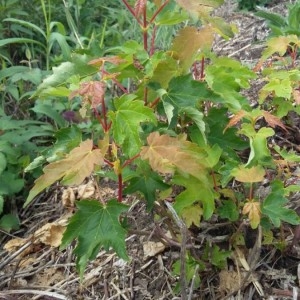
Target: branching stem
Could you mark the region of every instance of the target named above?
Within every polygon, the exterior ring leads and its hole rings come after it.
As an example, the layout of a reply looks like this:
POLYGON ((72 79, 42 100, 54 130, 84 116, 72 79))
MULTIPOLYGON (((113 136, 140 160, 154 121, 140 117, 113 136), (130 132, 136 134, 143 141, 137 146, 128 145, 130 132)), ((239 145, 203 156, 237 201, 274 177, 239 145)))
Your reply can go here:
POLYGON ((137 154, 131 158, 125 161, 123 165, 122 166, 122 170, 124 168, 131 163, 137 158, 140 156, 140 153, 137 154))
POLYGON ((166 0, 157 10, 153 15, 149 22, 149 24, 152 24, 155 19, 157 16, 162 10, 169 2, 171 0, 166 0))
POLYGON ((138 18, 135 12, 132 8, 127 1, 128 0, 122 0, 122 1, 128 10, 134 17, 136 20, 140 25, 141 27, 142 25, 142 24, 140 20, 138 18))

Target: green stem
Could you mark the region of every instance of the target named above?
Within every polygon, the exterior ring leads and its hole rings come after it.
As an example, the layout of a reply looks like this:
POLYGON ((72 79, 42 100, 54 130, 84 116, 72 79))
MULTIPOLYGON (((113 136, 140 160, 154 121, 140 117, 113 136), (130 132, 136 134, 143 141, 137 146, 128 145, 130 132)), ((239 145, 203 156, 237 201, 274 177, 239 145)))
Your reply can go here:
POLYGON ((118 202, 122 202, 123 186, 122 173, 118 174, 118 202))
POLYGON ((51 11, 51 1, 49 0, 48 3, 48 17, 47 14, 45 3, 45 0, 41 0, 41 4, 43 12, 45 22, 46 32, 46 70, 48 71, 50 67, 50 42, 49 44, 50 38, 50 29, 51 11))

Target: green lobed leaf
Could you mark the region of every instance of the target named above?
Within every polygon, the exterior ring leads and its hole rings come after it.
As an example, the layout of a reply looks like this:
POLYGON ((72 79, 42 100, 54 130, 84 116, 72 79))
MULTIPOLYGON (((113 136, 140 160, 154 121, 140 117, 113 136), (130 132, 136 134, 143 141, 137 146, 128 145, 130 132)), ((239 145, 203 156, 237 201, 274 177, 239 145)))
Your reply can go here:
POLYGON ((249 138, 251 151, 246 166, 248 166, 252 165, 256 163, 264 165, 267 164, 271 164, 271 155, 267 145, 267 138, 274 135, 274 130, 270 128, 263 127, 256 132, 252 125, 248 123, 244 123, 246 124, 242 124, 241 129, 239 133, 243 134, 249 138))
MULTIPOLYGON (((194 80, 190 74, 187 75, 175 77, 170 80, 169 85, 167 91, 162 89, 157 91, 160 95, 163 101, 163 105, 168 118, 169 124, 169 128, 173 128, 176 126, 179 114, 180 109, 186 110, 190 110, 191 114, 195 116, 188 107, 195 108, 198 106, 201 101, 212 101, 218 102, 221 98, 217 95, 210 91, 205 83, 194 80)), ((203 124, 200 120, 196 125, 203 129, 203 124)), ((194 108, 192 112, 195 112, 194 108)))
MULTIPOLYGON (((21 80, 31 82, 36 85, 40 84, 42 80, 43 74, 42 70, 38 68, 27 68, 27 70, 23 69, 25 70, 22 72, 17 72, 13 75, 10 78, 11 82, 17 82, 21 80)), ((12 66, 11 68, 13 68, 12 66)))
POLYGON ((43 114, 49 117, 60 127, 64 127, 66 124, 66 122, 60 113, 59 113, 49 104, 45 104, 38 102, 37 101, 35 105, 31 110, 37 113, 43 114))
POLYGON ((61 247, 63 249, 67 247, 74 239, 77 239, 77 245, 73 252, 77 257, 76 263, 81 277, 83 276, 83 273, 88 261, 95 258, 100 248, 103 247, 107 252, 111 246, 118 256, 126 260, 128 259, 126 251, 125 237, 127 232, 120 223, 120 215, 128 210, 128 206, 120 203, 113 199, 113 200, 108 201, 106 205, 101 204, 99 201, 93 200, 84 200, 76 203, 78 210, 72 217, 63 236, 61 247))
POLYGON ((217 245, 214 245, 212 249, 211 256, 211 260, 212 264, 221 269, 224 269, 226 266, 227 262, 227 258, 229 258, 232 254, 232 252, 230 251, 221 250, 217 245))
POLYGON ((215 93, 221 96, 223 100, 222 103, 226 104, 228 108, 234 111, 237 111, 244 107, 249 109, 249 103, 239 92, 241 88, 245 89, 250 87, 249 81, 255 78, 256 74, 251 70, 244 66, 239 62, 233 59, 225 57, 220 57, 215 59, 211 65, 207 66, 205 79, 208 85, 212 90, 215 93))
MULTIPOLYGON (((237 135, 237 128, 231 127, 224 132, 224 129, 230 120, 228 116, 228 109, 224 108, 214 108, 214 107, 209 110, 208 115, 203 118, 206 128, 206 134, 209 144, 213 145, 217 144, 225 153, 229 153, 231 157, 236 155, 234 150, 243 150, 249 147, 248 143, 242 139, 237 135)), ((204 143, 198 133, 198 130, 195 130, 195 126, 191 125, 188 129, 191 140, 200 145, 204 147, 204 143)))
POLYGON ((288 199, 284 197, 285 191, 284 187, 283 182, 278 180, 274 180, 271 184, 272 189, 270 194, 266 198, 263 202, 261 208, 262 213, 266 215, 271 221, 275 227, 279 227, 282 221, 286 222, 293 225, 297 225, 300 224, 300 218, 294 210, 286 208, 285 206, 288 202, 288 199))
POLYGON ((220 217, 222 218, 226 218, 233 222, 237 221, 239 216, 239 212, 237 206, 233 200, 222 200, 222 205, 219 207, 218 212, 220 217))
POLYGON ((4 206, 4 199, 2 195, 0 195, 0 216, 2 214, 4 206))
POLYGON ((87 55, 72 54, 71 61, 64 62, 57 67, 53 67, 53 73, 44 79, 42 83, 39 85, 37 90, 33 97, 38 96, 38 95, 43 96, 42 92, 48 88, 52 87, 56 87, 61 85, 67 82, 69 78, 70 78, 74 75, 82 76, 82 77, 91 75, 95 74, 99 69, 94 66, 87 64, 90 59, 87 55))
POLYGON ((1 229, 6 231, 9 232, 14 229, 15 230, 19 229, 20 223, 19 219, 14 215, 10 214, 6 214, 2 216, 0 220, 0 227, 1 229))
POLYGON ((184 108, 188 106, 195 107, 199 103, 200 99, 208 99, 210 95, 208 90, 205 85, 198 81, 192 79, 192 77, 189 73, 188 75, 186 75, 175 77, 170 81, 167 92, 163 96, 163 101, 172 104, 176 108, 184 108))
POLYGON ((162 13, 158 14, 157 18, 155 20, 155 24, 159 26, 160 25, 175 25, 185 21, 188 19, 188 15, 182 11, 163 10, 162 13))
POLYGON ((17 178, 17 174, 14 174, 8 171, 4 171, 0 176, 0 195, 12 195, 17 193, 21 191, 24 186, 24 179, 17 178))
POLYGON ((183 115, 184 118, 187 117, 191 119, 197 127, 201 134, 206 144, 206 140, 207 141, 205 133, 206 125, 203 119, 204 116, 202 112, 201 112, 197 109, 193 107, 187 107, 183 108, 180 108, 179 113, 179 115, 183 115))
POLYGON ((185 190, 178 195, 175 200, 174 209, 180 214, 184 208, 188 207, 192 205, 197 202, 201 204, 203 208, 203 217, 206 219, 210 218, 214 210, 215 206, 214 199, 215 201, 215 194, 212 183, 209 179, 209 174, 206 174, 206 180, 200 180, 194 176, 188 175, 175 174, 174 178, 172 179, 172 183, 185 187, 185 190))
POLYGON ((157 196, 157 192, 165 190, 169 188, 169 185, 163 182, 163 180, 161 176, 154 172, 148 167, 148 168, 141 171, 137 171, 139 176, 137 177, 133 177, 133 178, 129 180, 129 185, 124 189, 124 193, 127 194, 131 194, 137 192, 141 192, 144 196, 147 202, 147 209, 150 210, 153 208, 154 201, 156 200, 157 196))
POLYGON ((281 35, 277 37, 270 38, 267 42, 267 47, 263 50, 262 55, 262 59, 265 60, 273 55, 278 53, 280 56, 284 56, 286 52, 287 52, 291 45, 298 45, 299 47, 300 42, 298 37, 294 34, 295 35, 289 35, 285 36, 281 35))
POLYGON ((288 196, 291 194, 289 193, 296 193, 300 192, 300 185, 294 184, 296 185, 290 185, 286 187, 285 187, 284 191, 285 189, 285 195, 288 196))
POLYGON ((235 160, 231 155, 224 155, 223 159, 224 161, 218 170, 218 172, 221 176, 220 182, 222 187, 226 187, 228 184, 232 179, 233 178, 232 171, 235 168, 240 164, 240 160, 237 156, 235 160))
POLYGON ((142 133, 141 124, 143 122, 151 122, 156 124, 157 120, 152 109, 145 106, 143 101, 133 99, 136 97, 133 95, 126 95, 114 101, 116 111, 111 111, 107 114, 112 121, 113 136, 117 143, 117 144, 122 145, 122 149, 126 155, 130 157, 134 156, 139 152, 142 145, 143 144, 140 135, 141 131, 142 133))
MULTIPOLYGON (((200 286, 201 280, 199 274, 199 272, 195 272, 196 266, 198 269, 198 271, 202 271, 206 269, 206 268, 205 264, 201 261, 200 260, 196 260, 192 255, 188 254, 187 255, 185 259, 186 277, 186 278, 188 284, 192 279, 194 281, 193 286, 195 289, 200 286)), ((172 266, 172 273, 178 277, 182 274, 181 268, 181 266, 182 268, 180 259, 176 260, 172 266)), ((180 284, 177 284, 174 290, 175 293, 180 293, 181 288, 180 284)))
POLYGON ((154 64, 153 68, 152 73, 146 74, 151 77, 150 78, 149 82, 152 83, 159 83, 159 85, 163 88, 167 88, 168 85, 171 79, 177 76, 179 76, 182 71, 179 67, 177 61, 173 58, 170 56, 165 56, 167 57, 157 59, 157 63, 156 61, 154 62, 155 57, 151 57, 151 61, 153 65, 154 64))
MULTIPOLYGON (((25 66, 12 66, 10 67, 1 69, 0 72, 0 81, 2 81, 6 78, 10 78, 15 75, 21 73, 29 73, 27 72, 31 69, 29 67, 25 66)), ((34 70, 36 69, 32 69, 30 70, 34 70)), ((39 70, 41 71, 40 68, 39 70)))
POLYGON ((0 152, 0 176, 6 168, 7 164, 7 160, 5 155, 3 154, 5 153, 0 152))
POLYGON ((285 160, 290 163, 291 162, 295 162, 300 163, 300 158, 299 154, 292 150, 288 152, 286 149, 282 149, 277 145, 276 144, 273 148, 277 153, 281 155, 281 157, 285 160))
POLYGON ((20 147, 15 147, 15 146, 11 144, 11 142, 3 140, 0 140, 0 151, 5 154, 7 162, 9 163, 14 162, 16 162, 16 159, 20 157, 22 153, 20 147))
POLYGON ((292 92, 292 81, 291 83, 290 79, 285 79, 281 80, 277 78, 272 78, 261 90, 261 91, 265 91, 270 93, 274 92, 275 96, 284 98, 289 99, 290 99, 292 92))

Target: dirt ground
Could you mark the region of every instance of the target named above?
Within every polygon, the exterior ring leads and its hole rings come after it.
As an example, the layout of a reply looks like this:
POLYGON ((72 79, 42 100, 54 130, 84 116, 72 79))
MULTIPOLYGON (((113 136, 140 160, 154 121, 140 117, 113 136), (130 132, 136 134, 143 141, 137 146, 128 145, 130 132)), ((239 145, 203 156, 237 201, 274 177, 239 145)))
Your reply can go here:
MULTIPOLYGON (((163 222, 157 221, 155 214, 161 209, 158 204, 152 213, 146 212, 145 204, 138 196, 129 198, 124 202, 131 206, 127 216, 130 232, 126 241, 130 262, 123 261, 112 252, 100 251, 95 260, 89 263, 82 282, 75 268, 75 259, 71 252, 75 245, 70 245, 65 251, 59 251, 56 244, 70 210, 63 205, 63 201, 68 201, 74 191, 75 198, 80 192, 80 187, 76 187, 71 191, 65 191, 62 187, 54 186, 47 192, 38 197, 29 208, 20 211, 21 229, 13 234, 0 233, 0 299, 35 299, 52 300, 56 299, 155 300, 171 300, 182 299, 175 291, 180 282, 180 277, 172 271, 173 263, 181 258, 182 245, 170 239, 163 222)), ((285 224, 280 231, 274 233, 281 237, 289 246, 283 253, 271 246, 257 245, 261 232, 248 230, 246 225, 244 231, 245 239, 250 243, 250 247, 235 251, 228 261, 228 268, 221 271, 208 264, 200 274, 201 280, 198 288, 194 289, 195 282, 190 283, 187 290, 188 299, 213 299, 217 300, 232 299, 300 299, 300 247, 296 244, 300 233, 300 229, 285 224)), ((266 24, 249 12, 237 12, 235 0, 229 0, 215 13, 238 26, 240 32, 228 42, 217 37, 214 47, 216 54, 235 58, 250 66, 255 66, 264 47, 263 43, 269 34, 266 24)), ((234 224, 220 223, 213 218, 210 222, 205 222, 198 228, 188 233, 197 243, 196 254, 201 255, 205 243, 219 243, 220 247, 226 247, 230 238, 237 230, 234 224)), ((108 180, 99 184, 103 199, 108 199, 117 192, 108 180)), ((276 143, 290 143, 295 146, 300 144, 295 137, 293 132, 284 136, 278 134, 276 143)), ((292 1, 274 1, 269 10, 286 14, 286 5, 292 1)), ((258 79, 247 94, 250 100, 255 104, 260 83, 258 79)), ((295 194, 290 200, 290 206, 297 210, 300 205, 300 194, 295 194)), ((292 170, 291 180, 300 184, 299 166, 292 170)), ((85 183, 82 189, 91 196, 94 191, 93 183, 85 183)), ((168 221, 175 233, 181 231, 170 216, 168 221)), ((268 184, 259 188, 259 193, 265 193, 268 188, 268 184)), ((295 116, 295 127, 300 128, 299 116, 295 116)), ((300 152, 299 146, 295 149, 300 152)))

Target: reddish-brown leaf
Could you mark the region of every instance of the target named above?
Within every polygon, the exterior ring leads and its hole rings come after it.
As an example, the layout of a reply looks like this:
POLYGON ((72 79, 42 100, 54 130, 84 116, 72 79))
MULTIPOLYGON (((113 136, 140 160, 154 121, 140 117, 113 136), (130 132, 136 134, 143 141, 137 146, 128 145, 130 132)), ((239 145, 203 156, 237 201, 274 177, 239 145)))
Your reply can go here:
POLYGON ((143 12, 146 8, 146 6, 147 0, 137 0, 134 7, 135 14, 137 18, 143 14, 143 12))
POLYGON ((104 82, 100 81, 91 81, 87 82, 81 83, 80 88, 74 91, 70 94, 69 99, 73 99, 74 97, 78 95, 82 96, 82 107, 86 107, 90 105, 92 108, 96 108, 100 105, 102 104, 104 97, 105 93, 106 85, 104 82))
POLYGON ((237 124, 241 119, 247 115, 247 112, 243 111, 245 110, 240 110, 237 114, 232 117, 227 125, 224 130, 224 132, 230 127, 231 127, 237 124))
POLYGON ((280 118, 277 117, 273 115, 267 111, 262 111, 262 115, 263 115, 267 123, 273 128, 276 128, 274 127, 278 126, 284 130, 287 131, 286 127, 284 125, 280 119, 280 118))

